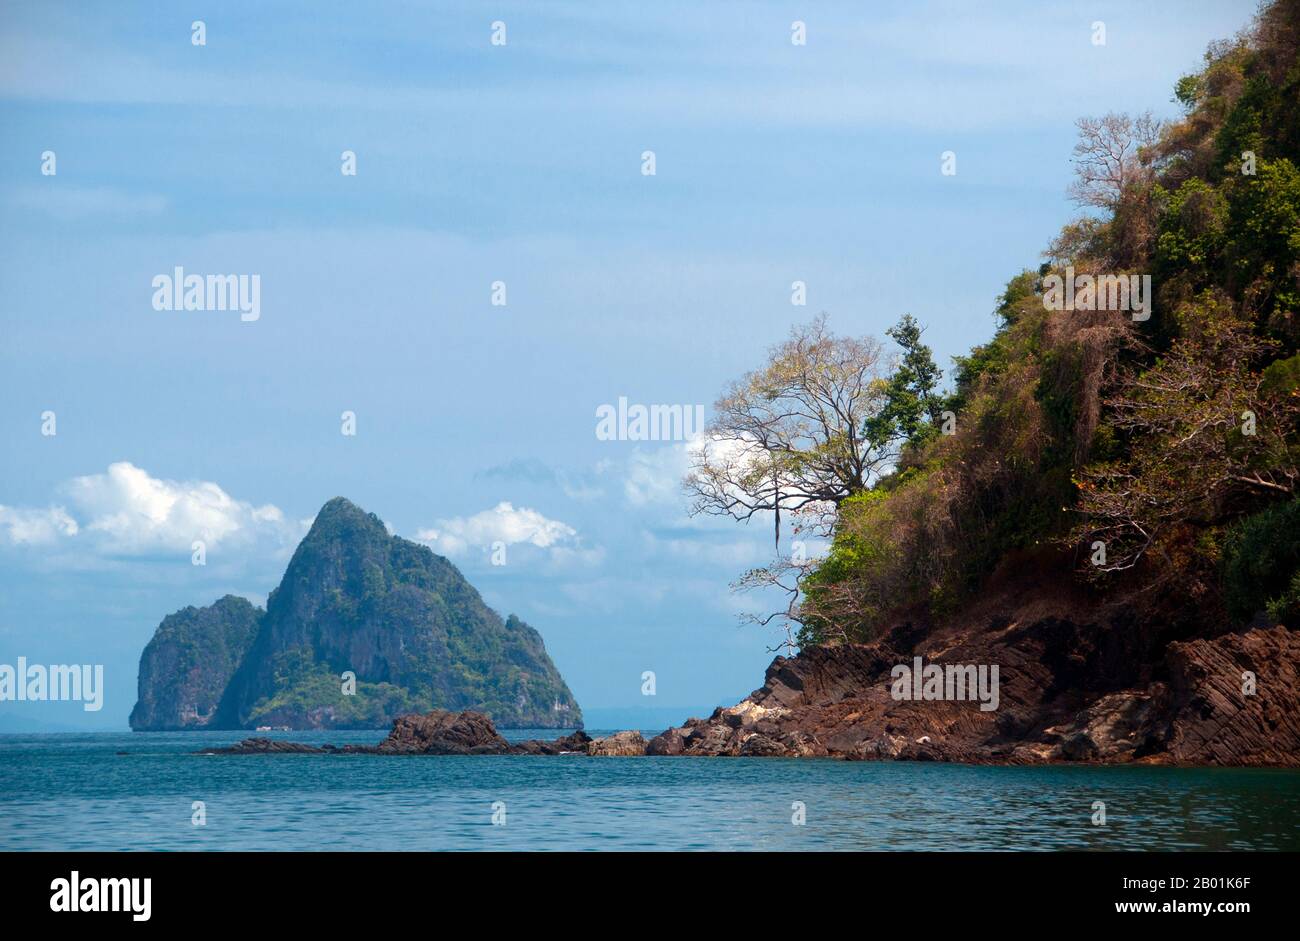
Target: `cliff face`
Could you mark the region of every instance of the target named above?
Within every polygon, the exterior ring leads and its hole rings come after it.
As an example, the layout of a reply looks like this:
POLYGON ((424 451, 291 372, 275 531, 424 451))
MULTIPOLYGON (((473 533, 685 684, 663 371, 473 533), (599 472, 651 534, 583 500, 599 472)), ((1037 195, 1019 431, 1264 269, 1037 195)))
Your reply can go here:
POLYGON ((187 607, 165 618, 141 655, 138 683, 138 701, 130 716, 131 727, 137 729, 170 730, 210 727, 225 689, 255 637, 262 611, 242 598, 228 595, 205 608, 187 607))
POLYGON ((132 718, 132 728, 246 728, 266 725, 299 728, 385 728, 400 714, 440 709, 472 709, 486 713, 503 727, 581 727, 581 711, 546 653, 539 633, 512 615, 503 622, 450 562, 424 547, 388 534, 380 519, 337 497, 322 508, 257 622, 257 630, 222 683, 215 712, 206 723, 156 724, 144 703, 172 698, 179 676, 165 659, 141 668, 140 704, 132 718), (345 691, 344 673, 355 674, 355 692, 345 691))

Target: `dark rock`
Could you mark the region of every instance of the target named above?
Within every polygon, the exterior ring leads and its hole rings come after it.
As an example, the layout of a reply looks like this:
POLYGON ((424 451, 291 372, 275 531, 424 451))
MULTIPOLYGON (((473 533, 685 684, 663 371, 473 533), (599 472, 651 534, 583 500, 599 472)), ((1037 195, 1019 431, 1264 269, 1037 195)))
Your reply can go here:
POLYGON ((206 749, 196 754, 236 755, 257 754, 320 754, 326 750, 319 747, 298 743, 274 740, 260 737, 246 739, 232 746, 206 749))
POLYGON ((583 731, 579 730, 569 736, 561 737, 552 741, 526 740, 512 744, 512 752, 519 754, 551 755, 570 754, 586 754, 588 746, 593 739, 583 731))
POLYGON ((1206 638, 1171 640, 1158 626, 1138 621, 1122 609, 1101 609, 1060 590, 994 598, 965 618, 927 635, 908 624, 869 644, 811 648, 794 657, 777 657, 768 668, 763 686, 737 705, 659 734, 647 745, 646 754, 694 756, 754 755, 1017 764, 1050 761, 1175 763, 1205 765, 1300 765, 1300 634, 1280 626, 1206 638), (890 670, 916 655, 927 663, 999 666, 999 708, 985 712, 978 701, 893 699, 890 670), (1258 683, 1254 695, 1243 694, 1243 673, 1254 672, 1258 683), (921 644, 915 649, 899 649, 907 640, 921 644))
MULTIPOLYGON (((528 740, 512 745, 497 733, 490 719, 481 713, 466 711, 456 713, 445 710, 435 710, 428 713, 405 715, 397 718, 388 736, 376 746, 327 744, 316 746, 259 737, 246 739, 233 746, 207 749, 197 754, 294 754, 385 755, 537 755, 586 754, 593 741, 582 729, 551 741, 528 740)), ((622 733, 604 740, 603 754, 632 754, 640 733, 622 733)))
POLYGON ((1167 659, 1169 674, 1168 730, 1160 756, 1172 762, 1217 765, 1300 765, 1300 642, 1300 633, 1280 626, 1206 640, 1200 639, 1172 644, 1167 659), (1255 690, 1250 695, 1243 689, 1247 671, 1255 676, 1255 690))
POLYGON ((783 744, 760 733, 756 733, 746 738, 740 748, 739 755, 743 757, 764 757, 783 756, 787 755, 787 749, 783 744))
POLYGON ((377 748, 378 754, 422 754, 437 755, 506 754, 511 751, 509 743, 497 733, 490 719, 481 713, 469 711, 455 713, 445 710, 435 710, 421 715, 405 715, 397 718, 389 735, 377 748))
POLYGON ((828 753, 827 748, 812 735, 801 731, 793 731, 781 736, 780 741, 788 754, 794 757, 825 757, 828 753))
POLYGON ((646 754, 654 756, 675 756, 683 753, 685 734, 681 729, 670 729, 650 739, 646 747, 646 754))

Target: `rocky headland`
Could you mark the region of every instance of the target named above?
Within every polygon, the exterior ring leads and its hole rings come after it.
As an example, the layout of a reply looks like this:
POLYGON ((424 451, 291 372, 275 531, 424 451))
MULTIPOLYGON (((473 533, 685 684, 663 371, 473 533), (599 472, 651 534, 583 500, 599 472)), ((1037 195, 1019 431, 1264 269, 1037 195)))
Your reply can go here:
POLYGON ((648 742, 647 755, 824 757, 1020 764, 1048 762, 1140 763, 1221 766, 1300 766, 1300 633, 1267 621, 1216 636, 1189 636, 1186 620, 1160 617, 1129 599, 1103 601, 1064 577, 1052 579, 1039 570, 991 581, 982 599, 941 623, 904 620, 872 643, 816 647, 771 662, 763 686, 736 705, 661 733, 648 742), (978 702, 895 697, 894 670, 918 657, 926 664, 998 667, 996 709, 978 702))
POLYGON ((904 622, 873 643, 813 647, 792 657, 779 656, 769 665, 763 686, 742 701, 645 740, 636 730, 594 739, 581 732, 551 741, 506 742, 484 714, 440 711, 398 717, 386 740, 374 746, 315 747, 256 738, 214 752, 229 754, 304 752, 400 755, 513 755, 809 757, 1017 764, 1070 762, 1232 766, 1300 766, 1300 634, 1280 625, 1261 625, 1217 636, 1174 639, 1126 606, 1104 605, 1057 585, 1047 590, 1041 581, 1024 580, 995 589, 985 600, 942 626, 904 622), (895 698, 894 669, 918 658, 928 665, 998 665, 997 708, 981 708, 982 702, 895 698))

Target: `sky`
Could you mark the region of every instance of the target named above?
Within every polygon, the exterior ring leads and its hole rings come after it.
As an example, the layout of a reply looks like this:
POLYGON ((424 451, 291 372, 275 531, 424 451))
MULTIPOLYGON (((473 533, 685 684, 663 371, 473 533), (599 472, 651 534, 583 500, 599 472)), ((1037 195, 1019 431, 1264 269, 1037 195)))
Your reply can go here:
POLYGON ((1076 118, 1118 110, 1172 117, 1175 79, 1199 67, 1206 44, 1247 26, 1254 2, 744 3, 169 3, 0 3, 0 663, 103 664, 104 708, 89 713, 76 703, 0 703, 0 728, 123 729, 135 700, 139 654, 166 613, 235 593, 262 604, 321 504, 342 495, 454 561, 494 608, 535 625, 593 727, 663 727, 739 699, 760 685, 781 634, 742 623, 762 603, 729 590, 738 574, 772 559, 771 526, 690 517, 681 484, 690 443, 600 440, 595 411, 618 401, 710 407, 729 382, 756 368, 793 327, 824 311, 835 333, 880 336, 906 312, 918 317, 941 365, 992 336, 994 298, 1077 211, 1066 198, 1076 118), (154 279, 179 267, 189 273, 257 275, 261 294, 256 320, 232 310, 155 310, 154 279), (206 565, 191 564, 194 532, 205 534, 206 565), (807 306, 791 304, 792 282, 806 283, 807 306), (793 22, 805 23, 806 45, 792 43, 793 22), (655 696, 643 696, 645 671, 655 673, 655 696))

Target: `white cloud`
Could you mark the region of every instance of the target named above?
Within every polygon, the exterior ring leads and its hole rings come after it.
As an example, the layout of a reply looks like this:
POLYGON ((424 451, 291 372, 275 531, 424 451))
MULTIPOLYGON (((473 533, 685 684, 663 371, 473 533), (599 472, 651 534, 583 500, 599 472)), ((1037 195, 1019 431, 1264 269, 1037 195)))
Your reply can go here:
POLYGON ((8 541, 15 545, 44 545, 56 542, 62 537, 77 535, 79 524, 61 507, 51 507, 47 509, 6 507, 0 504, 0 531, 8 541))
POLYGON ((234 498, 215 483, 204 481, 179 482, 152 477, 148 472, 126 461, 110 465, 105 473, 76 477, 60 488, 71 509, 59 505, 48 508, 0 508, 0 532, 13 544, 50 544, 63 539, 76 539, 78 544, 112 554, 139 554, 158 551, 189 552, 194 540, 203 540, 209 549, 222 544, 245 544, 266 538, 281 542, 302 536, 301 525, 286 521, 282 512, 274 505, 257 506, 234 498))
POLYGON ((693 443, 685 443, 661 448, 650 451, 637 450, 628 458, 623 482, 624 494, 628 502, 634 506, 643 506, 653 503, 683 503, 685 499, 681 487, 681 482, 690 465, 690 453, 693 443))
MULTIPOLYGON (((717 476, 715 481, 706 475, 705 480, 714 496, 726 495, 728 499, 744 502, 753 500, 746 488, 736 483, 755 477, 760 471, 771 480, 767 468, 771 459, 769 454, 751 434, 743 433, 735 436, 697 434, 683 447, 685 458, 692 468, 708 466, 717 476)), ((779 490, 782 509, 792 516, 821 525, 834 516, 834 503, 820 500, 805 502, 810 493, 807 483, 794 475, 783 473, 779 490)), ((767 510, 757 512, 750 518, 755 521, 769 518, 767 510)), ((771 500, 768 492, 764 500, 771 500)))
POLYGON ((712 465, 729 468, 738 476, 751 472, 755 463, 766 458, 766 452, 753 441, 745 438, 729 438, 709 435, 699 432, 685 442, 651 451, 636 450, 628 459, 624 479, 624 495, 633 506, 642 506, 652 503, 674 503, 682 506, 689 500, 682 487, 683 479, 694 464, 703 459, 712 465))
POLYGON ((423 529, 417 532, 416 539, 431 545, 448 554, 458 554, 470 547, 489 548, 495 541, 508 545, 526 543, 542 548, 551 548, 577 539, 577 531, 565 523, 547 518, 537 511, 526 507, 515 508, 510 502, 502 501, 492 508, 470 516, 437 521, 434 528, 423 529))

